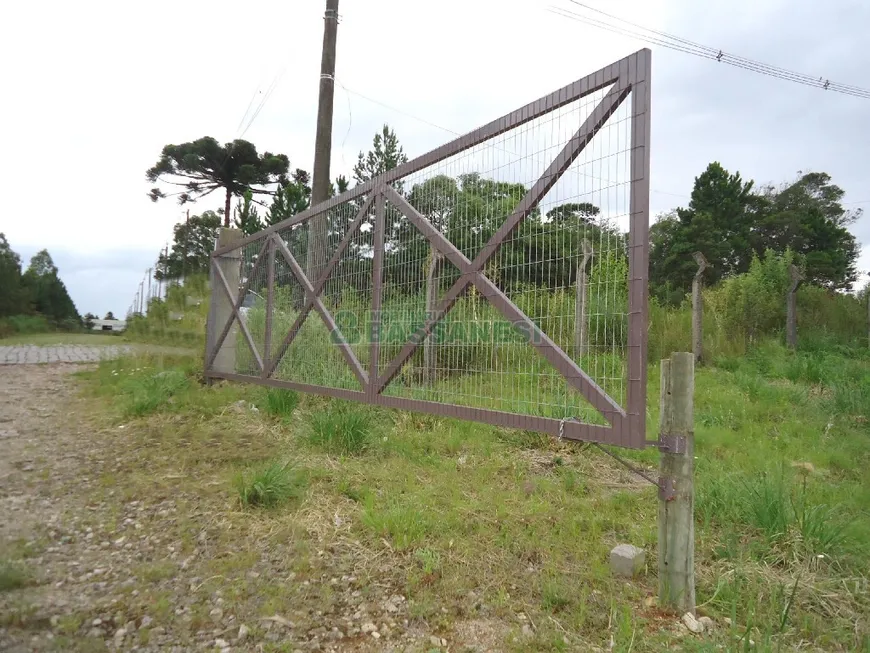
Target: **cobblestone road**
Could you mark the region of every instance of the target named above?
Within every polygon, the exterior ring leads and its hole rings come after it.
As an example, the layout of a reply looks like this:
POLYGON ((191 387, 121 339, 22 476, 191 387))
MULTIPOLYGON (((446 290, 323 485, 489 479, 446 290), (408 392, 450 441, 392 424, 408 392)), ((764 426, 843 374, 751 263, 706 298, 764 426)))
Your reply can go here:
POLYGON ((13 345, 11 346, 0 346, 0 364, 31 364, 68 362, 77 363, 97 362, 107 358, 115 358, 131 352, 131 347, 112 345, 105 346, 83 345, 55 345, 45 346, 23 345, 13 345))
POLYGON ((167 347, 116 345, 98 346, 92 345, 51 345, 47 346, 25 345, 12 345, 10 346, 0 346, 0 365, 21 364, 74 363, 91 363, 106 359, 112 359, 138 351, 146 350, 153 353, 182 354, 190 353, 186 350, 167 347))

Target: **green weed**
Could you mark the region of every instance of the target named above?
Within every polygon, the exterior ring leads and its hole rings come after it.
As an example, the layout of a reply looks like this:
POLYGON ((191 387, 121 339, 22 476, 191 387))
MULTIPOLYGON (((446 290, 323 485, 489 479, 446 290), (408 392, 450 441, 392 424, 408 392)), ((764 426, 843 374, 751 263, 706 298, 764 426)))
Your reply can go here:
POLYGON ((298 392, 290 390, 275 388, 270 388, 265 393, 262 403, 262 407, 267 414, 277 417, 286 419, 291 416, 298 406, 300 400, 298 392))
POLYGON ((238 473, 234 479, 234 483, 241 504, 246 507, 263 507, 270 508, 293 499, 299 499, 303 494, 307 484, 306 475, 289 463, 272 462, 265 465, 238 473))
POLYGON ((309 443, 329 453, 341 455, 358 455, 369 449, 373 441, 371 417, 366 409, 349 403, 336 401, 329 404, 324 410, 316 412, 311 416, 308 438, 309 443))
POLYGON ((0 560, 0 592, 18 589, 27 585, 30 580, 30 573, 19 563, 7 560, 0 560))

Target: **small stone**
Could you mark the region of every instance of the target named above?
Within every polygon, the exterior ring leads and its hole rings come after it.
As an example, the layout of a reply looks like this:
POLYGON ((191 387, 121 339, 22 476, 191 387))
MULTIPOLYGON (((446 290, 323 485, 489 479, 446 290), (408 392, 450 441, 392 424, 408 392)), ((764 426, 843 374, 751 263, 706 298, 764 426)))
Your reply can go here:
POLYGON ((704 630, 704 624, 699 621, 689 612, 686 612, 682 617, 682 622, 689 631, 696 634, 701 634, 704 630))
POLYGON ((238 632, 237 639, 240 641, 245 641, 249 633, 249 628, 245 624, 241 624, 238 632))
POLYGON ((628 544, 620 544, 613 548, 610 554, 610 564, 612 572, 616 575, 630 577, 635 575, 643 568, 645 561, 645 551, 635 546, 628 544))
POLYGON ((372 631, 371 634, 373 638, 378 639, 382 636, 381 635, 378 631, 372 631))
POLYGON ((697 620, 703 625, 705 630, 712 630, 715 625, 714 621, 710 617, 706 616, 700 616, 697 620))
POLYGON ((218 639, 215 639, 215 646, 219 648, 227 648, 229 647, 229 643, 225 640, 220 638, 216 638, 218 639))
POLYGON ((120 628, 115 632, 114 637, 116 643, 122 641, 128 632, 123 628, 120 628))
POLYGON ((219 608, 213 608, 209 614, 213 621, 220 621, 223 616, 223 611, 219 608))
POLYGON ((524 624, 522 627, 522 634, 526 637, 532 637, 534 636, 534 632, 530 626, 529 624, 524 624))
POLYGON ((729 627, 733 625, 732 619, 728 617, 724 617, 723 620, 724 623, 729 627))
POLYGON ((146 615, 142 617, 139 628, 147 628, 153 621, 153 619, 148 615, 146 615))
POLYGON ((98 618, 94 618, 92 622, 92 626, 97 627, 101 625, 102 623, 102 619, 98 618))
POLYGON ((440 645, 441 639, 438 637, 433 635, 429 638, 431 646, 439 647, 440 645))
POLYGON ((368 633, 376 631, 377 629, 374 623, 370 622, 365 622, 361 627, 361 631, 364 633, 368 633))

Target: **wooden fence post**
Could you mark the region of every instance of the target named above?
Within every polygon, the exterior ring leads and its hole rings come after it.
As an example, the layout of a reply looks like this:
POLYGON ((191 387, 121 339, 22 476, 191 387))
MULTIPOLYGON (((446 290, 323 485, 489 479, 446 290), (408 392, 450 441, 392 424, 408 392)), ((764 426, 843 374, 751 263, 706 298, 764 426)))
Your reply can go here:
POLYGON ((796 265, 791 264, 789 270, 791 281, 787 296, 787 315, 786 336, 787 346, 792 349, 796 349, 797 345, 797 314, 796 303, 797 291, 803 280, 803 276, 796 265))
POLYGON ((661 360, 660 426, 659 447, 661 452, 660 469, 658 558, 659 600, 661 606, 674 609, 682 613, 695 611, 694 554, 694 524, 693 520, 694 486, 693 482, 694 456, 693 402, 694 386, 694 355, 688 352, 672 353, 670 359, 661 360))
POLYGON ((587 267, 594 250, 588 239, 584 238, 581 243, 582 259, 577 271, 575 298, 575 357, 578 358, 588 353, 588 321, 587 308, 588 290, 587 267))
POLYGON ((705 271, 709 266, 707 261, 702 252, 698 251, 692 255, 698 266, 698 269, 693 277, 692 288, 692 309, 693 349, 694 359, 697 364, 701 364, 703 357, 703 299, 702 295, 703 285, 703 275, 705 271))
MULTIPOLYGON (((206 329, 206 363, 224 326, 231 318, 233 313, 231 300, 227 296, 213 270, 210 267, 210 286, 211 298, 206 329)), ((236 373, 236 350, 238 326, 233 324, 214 359, 211 370, 226 373, 236 373)), ((224 275, 231 290, 238 292, 240 285, 242 249, 235 249, 214 259, 224 275)), ((245 236, 240 229, 224 228, 219 231, 216 249, 239 242, 245 236)), ((204 373, 209 373, 207 368, 204 373)))

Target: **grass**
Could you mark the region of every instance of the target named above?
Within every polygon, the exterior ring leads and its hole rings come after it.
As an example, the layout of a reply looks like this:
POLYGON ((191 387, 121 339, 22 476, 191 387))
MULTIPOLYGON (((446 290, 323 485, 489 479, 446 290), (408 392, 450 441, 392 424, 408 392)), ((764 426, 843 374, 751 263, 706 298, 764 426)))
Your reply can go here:
MULTIPOLYGON (((128 469, 116 470, 112 491, 121 496, 193 496, 190 509, 222 525, 208 542, 213 556, 199 576, 237 597, 238 611, 251 619, 292 612, 298 604, 326 612, 343 599, 303 581, 340 576, 334 569, 347 565, 370 586, 388 586, 407 597, 410 620, 421 628, 446 634, 476 619, 503 625, 496 648, 503 650, 579 650, 612 646, 613 650, 654 651, 683 646, 688 650, 745 650, 787 650, 799 646, 822 650, 865 650, 870 642, 867 572, 870 562, 870 453, 867 415, 870 357, 862 350, 823 349, 795 354, 776 344, 762 344, 750 357, 724 358, 696 372, 696 564, 698 604, 721 626, 703 640, 675 637, 676 620, 647 601, 656 591, 655 567, 657 501, 655 491, 598 452, 520 431, 379 409, 307 395, 222 383, 209 387, 198 385, 196 361, 157 356, 102 363, 96 371, 82 374, 116 426, 117 446, 137 452, 128 469), (609 549, 623 541, 646 548, 649 571, 629 584, 612 578, 607 563, 609 549), (279 575, 294 574, 295 583, 276 588, 245 575, 264 558, 281 561, 279 575), (515 618, 521 612, 534 624, 534 637, 525 641, 515 618), (231 409, 239 401, 259 406, 261 413, 231 409), (227 509, 228 505, 273 506, 268 511, 227 509)), ((648 432, 655 433, 658 417, 658 369, 650 366, 648 432)), ((192 551, 203 528, 190 516, 174 537, 192 551)), ((657 464, 657 451, 620 452, 647 469, 657 464)))
POLYGON ((285 420, 291 417, 299 404, 300 399, 299 394, 294 391, 276 388, 270 388, 265 391, 262 401, 260 403, 262 408, 268 415, 285 420))
POLYGON ((347 456, 359 455, 371 447, 373 443, 372 420, 370 412, 364 407, 346 402, 335 401, 330 403, 321 410, 314 412, 310 419, 310 429, 307 439, 310 444, 328 453, 347 456))
POLYGON ((5 592, 21 588, 27 585, 30 581, 30 575, 26 569, 21 563, 4 559, 0 559, 0 592, 5 592))
POLYGON ((99 332, 85 333, 68 333, 59 332, 53 333, 20 334, 0 339, 0 346, 21 345, 28 345, 45 346, 66 344, 71 345, 118 345, 125 342, 123 335, 105 335, 99 332))
POLYGON ((236 476, 234 482, 241 504, 246 507, 259 507, 272 508, 291 500, 299 499, 303 494, 306 484, 306 478, 304 473, 294 467, 288 462, 272 462, 252 469, 240 472, 236 476))

